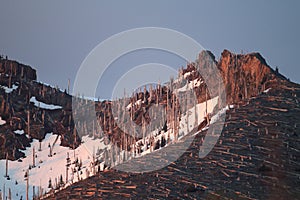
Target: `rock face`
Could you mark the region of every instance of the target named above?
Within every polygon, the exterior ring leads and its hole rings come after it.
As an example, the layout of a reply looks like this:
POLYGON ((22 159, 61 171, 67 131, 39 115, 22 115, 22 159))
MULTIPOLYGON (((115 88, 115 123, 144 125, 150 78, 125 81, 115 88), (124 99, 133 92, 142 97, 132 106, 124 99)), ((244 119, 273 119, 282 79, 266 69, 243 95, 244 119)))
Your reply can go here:
POLYGON ((235 54, 225 49, 222 53, 219 61, 215 61, 215 56, 209 51, 201 51, 196 61, 188 64, 186 68, 180 71, 181 75, 186 77, 189 83, 198 79, 205 83, 194 88, 199 103, 205 101, 205 93, 207 89, 209 98, 221 95, 226 95, 224 104, 231 104, 236 103, 242 100, 254 97, 261 93, 268 88, 275 82, 284 82, 288 80, 276 71, 275 71, 267 64, 265 60, 259 53, 241 54, 235 54), (225 88, 225 93, 219 94, 218 90, 219 84, 220 79, 225 88))
POLYGON ((267 64, 264 58, 258 53, 252 53, 244 55, 234 54, 227 50, 223 50, 220 61, 218 62, 218 66, 222 74, 227 95, 227 103, 234 103, 244 99, 250 98, 256 96, 268 88, 271 81, 285 80, 285 78, 270 68, 267 64))

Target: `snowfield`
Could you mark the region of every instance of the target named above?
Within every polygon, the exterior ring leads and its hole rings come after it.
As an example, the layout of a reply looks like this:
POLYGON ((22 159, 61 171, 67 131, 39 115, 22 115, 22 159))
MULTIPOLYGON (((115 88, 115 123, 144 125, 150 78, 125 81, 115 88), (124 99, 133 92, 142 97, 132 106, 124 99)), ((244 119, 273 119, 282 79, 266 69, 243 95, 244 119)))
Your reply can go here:
MULTIPOLYGON (((77 157, 79 161, 82 160, 82 167, 78 174, 71 172, 71 168, 75 168, 75 166, 71 165, 68 171, 68 184, 64 187, 78 181, 78 179, 84 179, 88 177, 87 169, 89 172, 89 176, 93 175, 94 173, 91 166, 93 151, 93 147, 105 148, 109 148, 108 146, 104 145, 103 140, 97 139, 93 140, 87 136, 82 137, 83 143, 75 151, 66 147, 59 146, 60 141, 60 137, 49 132, 41 144, 41 151, 38 151, 39 147, 39 140, 34 140, 31 144, 31 146, 24 151, 26 158, 21 158, 21 162, 17 161, 8 161, 9 170, 8 173, 10 180, 8 180, 4 177, 5 173, 6 160, 0 160, 0 189, 3 195, 4 188, 5 186, 5 194, 8 196, 9 187, 12 195, 12 199, 20 199, 22 195, 22 200, 26 199, 26 182, 24 179, 25 172, 28 170, 29 166, 33 164, 33 148, 35 148, 35 155, 36 153, 35 163, 36 167, 29 169, 29 199, 32 199, 33 195, 33 186, 35 186, 35 194, 38 195, 38 187, 42 188, 42 193, 48 192, 51 188, 48 188, 49 183, 49 179, 51 179, 52 185, 55 185, 55 178, 59 182, 61 174, 65 183, 66 179, 66 166, 67 162, 66 159, 68 153, 72 164, 77 157), (49 158, 49 144, 53 144, 57 137, 59 137, 53 149, 53 156, 49 158)), ((22 133, 22 131, 17 131, 18 133, 22 133)))

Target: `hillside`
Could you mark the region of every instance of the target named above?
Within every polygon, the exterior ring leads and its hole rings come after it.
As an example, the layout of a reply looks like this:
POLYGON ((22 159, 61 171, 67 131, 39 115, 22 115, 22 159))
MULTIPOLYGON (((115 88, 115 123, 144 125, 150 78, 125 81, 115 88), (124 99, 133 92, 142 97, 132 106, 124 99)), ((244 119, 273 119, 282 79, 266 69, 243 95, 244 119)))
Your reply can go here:
POLYGON ((2 179, 9 190, 13 190, 13 198, 25 197, 25 184, 22 179, 27 169, 30 175, 30 188, 30 197, 46 195, 50 199, 65 199, 67 194, 71 199, 86 198, 122 199, 126 198, 141 199, 187 199, 244 198, 271 199, 281 197, 285 199, 295 199, 300 194, 299 185, 300 168, 299 161, 299 107, 300 85, 290 82, 276 70, 273 70, 259 53, 237 54, 224 50, 218 62, 210 51, 202 51, 195 62, 188 63, 186 67, 179 70, 178 77, 172 78, 169 83, 142 88, 129 97, 116 100, 94 102, 85 98, 71 96, 67 92, 36 81, 36 73, 34 69, 11 60, 1 59, 0 66, 0 117, 0 157, 1 161, 0 172, 5 173, 5 159, 10 160, 7 164, 11 167, 8 172, 9 178, 2 179), (223 127, 220 138, 210 153, 205 158, 199 158, 199 150, 208 131, 223 127), (220 71, 223 82, 216 81, 212 64, 220 71), (86 111, 90 108, 95 109, 95 119, 90 117, 86 111), (184 154, 170 163, 169 157, 180 153, 184 154), (225 117, 224 127, 218 118, 219 114, 225 117), (146 171, 139 174, 121 172, 125 171, 146 171), (156 166, 158 160, 165 165, 162 169, 156 166), (160 108, 159 112, 153 113, 152 108, 160 108), (72 107, 72 102, 77 101, 77 108, 72 107), (199 72, 206 72, 205 80, 199 72), (224 91, 220 90, 220 84, 224 84, 224 91), (145 169, 158 169, 149 173, 145 169), (154 126, 151 119, 158 119, 154 126), (46 172, 50 176, 41 179, 46 172), (144 128, 150 124, 149 130, 144 128), (23 184, 14 184, 15 181, 23 184))
MULTIPOLYGON (((268 90, 254 97, 237 102, 234 108, 227 111, 226 122, 218 143, 213 149, 208 156, 202 159, 197 156, 206 131, 199 132, 189 149, 176 161, 164 168, 156 171, 140 174, 125 173, 121 171, 111 170, 100 173, 83 181, 76 183, 47 199, 79 199, 123 199, 127 198, 136 199, 296 199, 300 196, 299 184, 300 186, 299 139, 300 128, 299 123, 300 109, 299 105, 300 85, 285 81, 270 83, 268 90)), ((136 163, 151 164, 151 154, 131 161, 136 163)), ((133 167, 132 163, 128 162, 122 165, 133 167)), ((177 145, 171 147, 175 151, 179 150, 177 145)))

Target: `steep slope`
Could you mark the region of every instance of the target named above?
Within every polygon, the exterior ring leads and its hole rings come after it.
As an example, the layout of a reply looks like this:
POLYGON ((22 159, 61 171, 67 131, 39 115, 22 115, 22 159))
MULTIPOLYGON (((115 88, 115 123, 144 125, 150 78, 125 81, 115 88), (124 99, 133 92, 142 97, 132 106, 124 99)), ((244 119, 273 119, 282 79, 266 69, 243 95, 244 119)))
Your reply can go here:
MULTIPOLYGON (((300 193, 299 186, 300 169, 299 156, 299 123, 300 109, 299 104, 300 86, 290 82, 276 71, 272 70, 260 54, 254 53, 243 55, 237 55, 225 50, 222 54, 220 61, 215 61, 213 55, 209 52, 200 53, 199 60, 194 63, 189 63, 186 69, 182 69, 180 73, 187 79, 186 86, 181 87, 180 91, 191 83, 197 94, 198 102, 204 102, 203 96, 207 86, 194 84, 196 79, 200 84, 203 79, 195 70, 198 66, 203 70, 210 70, 210 64, 215 63, 220 69, 226 90, 226 104, 235 103, 234 108, 227 111, 225 125, 217 144, 209 154, 203 160, 198 157, 199 149, 207 132, 206 130, 198 132, 194 129, 190 135, 186 136, 184 140, 192 140, 192 134, 196 132, 197 136, 188 150, 177 160, 168 166, 156 171, 140 174, 133 174, 115 170, 106 171, 71 186, 58 193, 48 196, 49 199, 62 199, 67 196, 71 199, 76 199, 80 197, 84 199, 122 199, 126 198, 139 199, 247 199, 297 199, 300 193)), ((154 164, 151 161, 157 152, 152 153, 121 164, 122 169, 131 168, 136 163, 141 163, 143 167, 154 164)), ((168 146, 175 151, 179 151, 182 147, 180 143, 168 146)), ((210 98, 218 95, 211 93, 210 98)), ((164 148, 157 151, 164 151, 164 148)), ((215 83, 216 88, 219 83, 215 83)))
MULTIPOLYGON (((299 186, 300 182, 299 141, 300 126, 298 116, 300 116, 300 85, 291 83, 285 82, 280 84, 274 84, 270 90, 255 97, 240 102, 234 108, 227 111, 226 123, 218 143, 204 160, 198 157, 198 152, 206 132, 202 131, 197 135, 190 148, 176 161, 170 165, 157 171, 141 174, 132 174, 114 170, 102 172, 95 176, 77 183, 47 199, 63 199, 67 197, 71 199, 114 199, 123 199, 127 198, 138 199, 297 199, 300 193, 299 186)), ((147 165, 147 155, 137 159, 147 165)), ((174 145, 174 152, 178 147, 174 145)), ((130 162, 124 164, 130 166, 130 162)))
MULTIPOLYGON (((220 61, 216 61, 214 55, 208 51, 201 52, 195 62, 188 63, 187 67, 179 71, 178 77, 166 84, 142 90, 130 97, 121 100, 96 102, 81 98, 74 98, 79 102, 76 111, 84 121, 77 121, 75 130, 71 104, 72 97, 58 89, 36 82, 35 70, 14 61, 2 59, 0 65, 2 70, 0 96, 1 109, 0 130, 0 158, 14 160, 21 158, 26 164, 32 155, 32 146, 37 144, 36 138, 40 143, 47 142, 49 137, 54 138, 53 134, 57 136, 52 146, 55 147, 57 155, 47 159, 43 151, 36 154, 45 162, 29 172, 38 175, 42 172, 46 172, 44 166, 64 166, 66 162, 63 157, 68 153, 72 154, 72 150, 63 147, 77 148, 78 154, 71 159, 72 163, 83 157, 84 168, 73 166, 74 172, 80 174, 77 179, 86 178, 95 173, 99 174, 84 181, 77 183, 54 195, 62 199, 66 193, 75 198, 76 194, 81 194, 83 198, 122 198, 126 197, 139 198, 182 198, 217 197, 219 193, 231 198, 241 198, 245 197, 260 198, 266 189, 276 195, 280 191, 284 197, 293 198, 300 192, 290 186, 298 183, 299 163, 297 162, 299 126, 297 120, 299 113, 299 85, 288 82, 286 78, 270 68, 258 52, 245 55, 236 55, 224 49, 220 61), (192 140, 194 132, 198 134, 191 146, 177 161, 166 167, 157 171, 140 175, 120 172, 115 170, 102 172, 103 168, 108 169, 116 165, 125 168, 132 168, 132 163, 143 163, 144 167, 156 163, 148 160, 157 157, 158 152, 166 151, 165 145, 175 152, 180 150, 180 141, 185 140, 192 140), (228 111, 224 128, 218 144, 208 156, 203 159, 198 158, 199 149, 207 132, 202 130, 220 107, 229 104, 235 104, 235 108, 228 111), (139 126, 150 123, 154 116, 151 116, 150 109, 154 105, 163 107, 162 113, 167 113, 166 119, 156 114, 155 118, 161 119, 151 137, 145 137, 139 132, 129 135, 120 127, 133 128, 117 121, 133 121, 139 126), (221 94, 218 89, 209 92, 207 84, 215 88, 220 87, 213 74, 212 65, 216 65, 224 82, 225 92, 221 94), (179 104, 179 100, 182 96, 189 94, 192 89, 196 93, 196 99, 190 103, 179 104), (95 108, 97 120, 86 117, 86 110, 91 106, 95 108), (96 159, 91 149, 85 149, 89 145, 98 145, 104 149, 98 149, 96 159), (205 102, 208 98, 209 109, 207 115, 203 115, 205 102), (209 75, 205 81, 199 72, 204 70, 209 75), (220 96, 225 96, 225 102, 220 102, 220 96), (278 181, 284 181, 283 187, 279 185, 278 181), (228 183, 231 189, 223 189, 228 183), (211 181, 213 176, 217 181, 211 181), (131 118, 124 118, 127 114, 131 118), (272 185, 271 181, 278 182, 272 185), (60 139, 60 144, 55 141, 60 139), (170 185, 175 182, 175 186, 170 185)), ((49 179, 57 178, 65 169, 61 169, 59 173, 53 173, 49 179)), ((48 178, 42 183, 43 191, 48 191, 52 188, 46 189, 48 178)), ((53 188, 62 189, 67 185, 57 185, 53 188)), ((68 185, 74 181, 69 174, 68 185)), ((38 177, 32 177, 36 186, 38 177)), ((15 160, 12 166, 17 166, 15 160)))

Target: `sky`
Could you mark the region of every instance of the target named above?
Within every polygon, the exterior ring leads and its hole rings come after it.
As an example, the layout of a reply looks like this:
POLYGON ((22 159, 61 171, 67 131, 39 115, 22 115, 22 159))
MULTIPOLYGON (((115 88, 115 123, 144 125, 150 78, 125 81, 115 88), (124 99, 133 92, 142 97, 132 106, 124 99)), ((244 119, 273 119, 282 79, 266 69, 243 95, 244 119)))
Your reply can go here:
MULTIPOLYGON (((154 0, 148 1, 113 1, 83 1, 69 0, 61 1, 57 0, 47 1, 15 1, 5 0, 0 2, 0 54, 6 55, 10 58, 31 66, 37 70, 38 80, 53 85, 57 85, 63 89, 67 88, 68 78, 73 83, 80 66, 88 54, 100 43, 113 35, 129 29, 144 27, 161 27, 175 30, 185 34, 197 41, 206 49, 211 50, 218 59, 223 50, 227 49, 235 53, 260 52, 272 68, 278 67, 280 72, 291 80, 300 83, 300 69, 297 65, 300 29, 299 25, 300 13, 300 1, 282 1, 278 0, 270 1, 253 0, 249 1, 232 0, 224 1, 220 0, 202 1, 158 1, 154 0)), ((96 96, 103 98, 109 98, 114 85, 122 75, 135 66, 151 62, 163 64, 178 68, 186 63, 186 61, 172 54, 155 50, 145 50, 138 52, 132 52, 115 61, 105 73, 104 78, 100 80, 96 96)))

